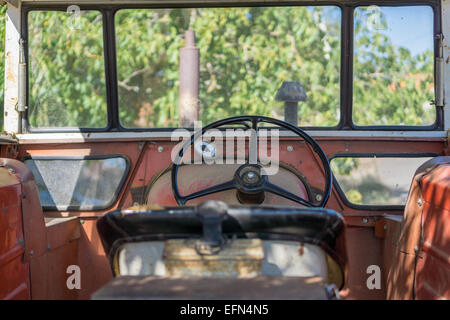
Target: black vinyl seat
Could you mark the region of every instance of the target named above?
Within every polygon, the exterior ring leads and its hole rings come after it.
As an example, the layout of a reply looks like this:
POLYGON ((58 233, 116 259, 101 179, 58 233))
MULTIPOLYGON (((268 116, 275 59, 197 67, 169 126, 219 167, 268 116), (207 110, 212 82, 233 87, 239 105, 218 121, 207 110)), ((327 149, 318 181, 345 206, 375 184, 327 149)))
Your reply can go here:
POLYGON ((212 243, 219 243, 221 239, 234 238, 259 238, 265 240, 276 240, 297 241, 316 245, 320 247, 344 269, 345 263, 345 246, 342 241, 344 225, 343 217, 338 213, 332 210, 321 208, 304 208, 281 206, 229 206, 219 201, 208 201, 198 206, 167 207, 159 209, 155 209, 150 206, 119 210, 108 213, 98 220, 97 227, 106 253, 111 263, 118 249, 123 243, 186 238, 197 238, 212 243))

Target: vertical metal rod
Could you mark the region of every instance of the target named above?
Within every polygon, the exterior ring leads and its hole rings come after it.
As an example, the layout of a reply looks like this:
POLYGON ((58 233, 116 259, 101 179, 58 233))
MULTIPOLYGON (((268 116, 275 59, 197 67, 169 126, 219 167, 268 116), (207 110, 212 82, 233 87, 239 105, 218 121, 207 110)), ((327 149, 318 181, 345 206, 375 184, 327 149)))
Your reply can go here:
POLYGON ((18 132, 22 134, 24 130, 25 118, 25 112, 27 108, 26 105, 26 80, 27 68, 25 58, 24 40, 20 38, 19 43, 19 53, 18 76, 18 89, 17 112, 19 113, 18 126, 18 132))
POLYGON ((298 124, 298 103, 296 102, 285 102, 284 115, 285 121, 295 126, 299 125, 298 124))
POLYGON ((195 45, 195 36, 194 31, 188 30, 185 34, 185 47, 181 48, 180 53, 180 78, 179 101, 179 122, 180 126, 190 128, 194 126, 194 121, 198 121, 199 93, 199 50, 195 45))
POLYGON ((444 105, 444 67, 445 67, 443 55, 443 35, 441 34, 437 36, 439 44, 439 50, 438 57, 435 58, 436 68, 436 94, 435 101, 436 107, 443 107, 444 105))

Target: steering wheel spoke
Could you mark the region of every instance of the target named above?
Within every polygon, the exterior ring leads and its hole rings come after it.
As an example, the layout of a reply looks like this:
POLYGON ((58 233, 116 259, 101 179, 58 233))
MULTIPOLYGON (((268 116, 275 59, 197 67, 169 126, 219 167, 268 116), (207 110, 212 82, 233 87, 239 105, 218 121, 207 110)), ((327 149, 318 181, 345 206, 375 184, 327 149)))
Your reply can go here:
POLYGON ((283 188, 272 183, 268 181, 265 186, 264 189, 266 191, 275 194, 284 198, 298 203, 308 207, 315 207, 315 205, 308 201, 288 191, 283 188))
POLYGON ((185 202, 193 199, 211 194, 229 190, 236 188, 236 185, 234 179, 229 181, 201 190, 186 196, 182 197, 182 200, 185 202))
POLYGON ((258 160, 258 119, 254 118, 253 120, 252 118, 252 127, 250 131, 249 144, 248 155, 248 159, 247 163, 250 164, 257 164, 258 160))

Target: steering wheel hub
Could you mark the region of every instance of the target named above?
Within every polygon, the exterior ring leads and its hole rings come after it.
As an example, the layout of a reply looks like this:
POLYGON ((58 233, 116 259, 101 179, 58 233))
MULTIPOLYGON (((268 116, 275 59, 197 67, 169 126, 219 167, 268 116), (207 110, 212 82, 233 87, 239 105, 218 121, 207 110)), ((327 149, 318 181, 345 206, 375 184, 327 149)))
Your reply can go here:
POLYGON ((235 172, 235 180, 237 188, 242 191, 260 191, 255 189, 262 186, 267 178, 265 179, 266 176, 264 176, 260 165, 244 164, 235 172))

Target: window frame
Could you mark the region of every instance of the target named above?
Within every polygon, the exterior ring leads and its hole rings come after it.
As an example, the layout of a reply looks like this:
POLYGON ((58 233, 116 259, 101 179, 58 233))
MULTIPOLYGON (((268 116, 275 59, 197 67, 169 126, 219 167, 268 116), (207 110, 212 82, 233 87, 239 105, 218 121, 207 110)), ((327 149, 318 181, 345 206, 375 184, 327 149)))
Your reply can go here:
MULTIPOLYGON (((442 131, 444 127, 443 108, 436 106, 436 118, 434 124, 422 126, 402 125, 378 125, 360 126, 353 123, 353 76, 354 10, 358 7, 374 5, 398 7, 405 6, 429 6, 433 11, 433 30, 434 36, 442 33, 442 23, 440 13, 441 9, 440 0, 384 0, 360 1, 356 2, 351 0, 335 1, 300 1, 287 2, 246 2, 182 4, 124 4, 102 5, 78 4, 81 10, 96 10, 102 13, 103 33, 103 44, 104 56, 107 111, 107 126, 103 128, 73 128, 65 127, 43 128, 30 127, 28 120, 28 109, 25 115, 23 133, 47 133, 56 132, 60 133, 83 132, 163 132, 172 131, 180 128, 128 128, 121 126, 119 118, 119 109, 117 75, 117 60, 115 30, 115 13, 122 9, 182 8, 209 7, 250 7, 263 6, 267 7, 286 6, 323 6, 327 5, 339 7, 341 11, 341 54, 340 77, 340 116, 339 123, 335 126, 305 126, 300 128, 311 131, 413 131, 442 131)), ((23 4, 21 16, 21 36, 25 41, 25 59, 27 63, 26 96, 28 106, 29 100, 29 79, 28 12, 38 10, 44 10, 67 11, 67 5, 45 5, 31 2, 23 4)), ((433 40, 434 46, 434 62, 439 52, 439 44, 436 36, 433 40)), ((436 82, 436 63, 434 63, 434 82, 436 82)))
MULTIPOLYGON (((333 187, 336 191, 345 206, 352 209, 368 211, 395 211, 404 210, 406 204, 404 205, 396 205, 388 204, 390 205, 376 204, 357 204, 350 201, 347 197, 344 191, 340 186, 338 180, 333 174, 333 187)), ((429 152, 427 153, 337 153, 329 156, 330 166, 333 159, 340 158, 408 158, 432 158, 440 155, 436 153, 429 152)), ((412 180, 415 177, 411 177, 412 180)))
POLYGON ((110 208, 116 203, 121 192, 127 180, 130 173, 131 165, 131 161, 126 155, 122 154, 105 154, 101 155, 75 156, 45 156, 39 155, 33 156, 29 155, 20 160, 25 164, 25 161, 30 160, 49 160, 47 161, 56 160, 77 160, 81 161, 86 160, 105 160, 117 158, 120 158, 124 160, 126 165, 125 170, 113 195, 110 201, 102 205, 92 205, 76 206, 72 205, 66 206, 42 206, 42 211, 98 211, 105 210, 110 208))

